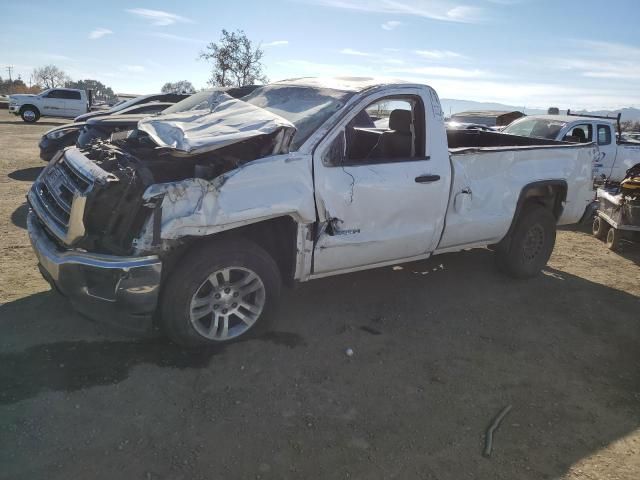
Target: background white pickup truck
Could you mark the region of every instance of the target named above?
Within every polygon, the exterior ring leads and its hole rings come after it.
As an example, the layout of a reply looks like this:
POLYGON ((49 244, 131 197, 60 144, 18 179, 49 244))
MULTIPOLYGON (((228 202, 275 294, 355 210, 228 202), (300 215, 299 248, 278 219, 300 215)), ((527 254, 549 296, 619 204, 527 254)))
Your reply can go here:
POLYGON ((230 341, 256 331, 273 314, 282 284, 427 258, 432 255, 475 247, 493 246, 499 268, 516 277, 533 277, 545 266, 555 243, 556 224, 577 223, 592 197, 591 167, 598 148, 592 144, 569 144, 490 132, 446 131, 437 92, 425 85, 343 79, 300 79, 265 85, 240 100, 215 92, 205 109, 143 119, 134 132, 121 132, 108 143, 97 143, 84 150, 69 147, 47 166, 30 191, 29 233, 44 275, 85 314, 139 330, 159 325, 174 341, 189 345, 230 341), (380 116, 388 116, 387 127, 375 126, 380 116))
POLYGON ((580 143, 594 142, 598 145, 599 155, 593 166, 594 179, 617 183, 624 179, 627 170, 640 163, 640 142, 630 142, 616 135, 616 119, 594 116, 584 116, 573 114, 567 115, 537 115, 524 117, 513 122, 504 129, 503 133, 508 134, 557 140, 562 140, 580 143))
POLYGON ((9 98, 9 112, 20 116, 26 122, 30 123, 38 121, 40 117, 45 116, 66 117, 73 118, 84 113, 88 112, 89 106, 86 90, 62 88, 55 88, 46 90, 37 95, 29 94, 23 94, 11 95, 9 98))

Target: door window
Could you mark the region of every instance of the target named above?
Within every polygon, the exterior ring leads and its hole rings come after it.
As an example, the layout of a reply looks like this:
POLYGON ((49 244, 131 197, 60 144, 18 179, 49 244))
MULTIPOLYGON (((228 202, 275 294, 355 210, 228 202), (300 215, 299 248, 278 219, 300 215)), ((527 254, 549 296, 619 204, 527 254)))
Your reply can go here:
POLYGON ((61 96, 59 98, 67 99, 72 100, 81 100, 81 96, 79 91, 73 91, 63 90, 61 91, 60 92, 61 96))
POLYGON ((63 91, 59 90, 52 90, 44 97, 54 99, 59 99, 64 98, 62 95, 63 91))
POLYGON ((588 124, 582 124, 574 126, 569 131, 565 136, 563 140, 576 143, 586 143, 591 142, 592 136, 592 125, 588 124))
POLYGON ((323 156, 323 163, 328 166, 355 165, 409 161, 424 157, 425 140, 424 107, 418 96, 402 96, 400 97, 389 97, 377 100, 358 112, 338 135, 323 156))
POLYGON ((611 144, 612 139, 611 130, 610 126, 604 125, 597 125, 598 140, 597 138, 598 145, 607 145, 611 144))

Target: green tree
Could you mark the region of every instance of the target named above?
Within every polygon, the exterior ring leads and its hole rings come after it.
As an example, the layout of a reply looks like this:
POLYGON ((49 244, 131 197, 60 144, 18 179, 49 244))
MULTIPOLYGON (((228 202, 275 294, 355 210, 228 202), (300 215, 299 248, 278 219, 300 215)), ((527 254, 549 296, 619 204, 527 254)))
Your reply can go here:
POLYGON ((192 94, 197 92, 193 85, 189 81, 185 80, 174 82, 169 82, 165 83, 161 90, 161 93, 179 93, 177 94, 183 93, 192 94))
POLYGON ((65 87, 83 90, 93 90, 93 99, 97 101, 112 102, 118 99, 112 89, 101 82, 93 79, 84 79, 86 80, 68 81, 65 83, 65 87))
POLYGON ((211 42, 206 47, 205 51, 200 54, 201 59, 212 62, 212 73, 208 83, 214 86, 234 86, 239 87, 259 83, 266 83, 267 79, 263 72, 262 59, 264 52, 259 46, 255 46, 241 29, 231 33, 223 28, 221 37, 218 43, 211 42))

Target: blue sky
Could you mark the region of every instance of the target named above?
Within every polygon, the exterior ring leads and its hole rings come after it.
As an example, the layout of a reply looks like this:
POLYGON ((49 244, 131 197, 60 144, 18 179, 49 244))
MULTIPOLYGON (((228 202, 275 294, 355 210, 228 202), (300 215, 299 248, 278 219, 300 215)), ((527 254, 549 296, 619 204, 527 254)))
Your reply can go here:
POLYGON ((0 66, 11 65, 27 81, 33 68, 53 62, 74 78, 96 78, 119 92, 148 93, 158 91, 165 82, 188 79, 198 88, 205 87, 209 74, 208 64, 196 58, 207 42, 219 40, 221 29, 243 29, 251 39, 263 45, 265 70, 271 81, 298 76, 387 76, 426 83, 436 88, 441 97, 505 103, 530 107, 595 108, 640 107, 640 2, 636 0, 392 0, 346 0, 140 1, 91 3, 84 1, 2 1, 3 26, 0 32, 0 66))

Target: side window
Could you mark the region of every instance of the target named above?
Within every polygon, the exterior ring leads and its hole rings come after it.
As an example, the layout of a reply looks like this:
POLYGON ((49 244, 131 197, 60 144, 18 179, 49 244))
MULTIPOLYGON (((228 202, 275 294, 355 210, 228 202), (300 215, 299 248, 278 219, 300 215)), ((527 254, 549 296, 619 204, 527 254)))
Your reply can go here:
POLYGON ((592 134, 593 130, 592 125, 588 124, 575 125, 565 136, 564 139, 566 141, 578 143, 587 143, 592 141, 592 134))
POLYGON ((59 92, 62 95, 58 98, 61 98, 73 100, 81 100, 81 96, 79 91, 73 91, 63 90, 59 92))
POLYGON ((598 145, 607 145, 611 144, 612 140, 611 130, 610 126, 604 125, 598 125, 597 128, 598 137, 597 139, 598 145))
POLYGON ((61 94, 61 91, 59 90, 51 90, 46 96, 46 98, 57 99, 62 98, 60 94, 61 94))
POLYGON ((403 96, 399 97, 389 97, 375 101, 357 113, 339 134, 324 154, 322 159, 324 164, 330 166, 371 164, 410 161, 424 156, 425 140, 424 107, 420 98, 416 96, 403 96))
POLYGON ((150 104, 145 104, 131 110, 127 113, 141 113, 158 112, 168 107, 162 105, 158 105, 158 103, 148 103, 150 104))

